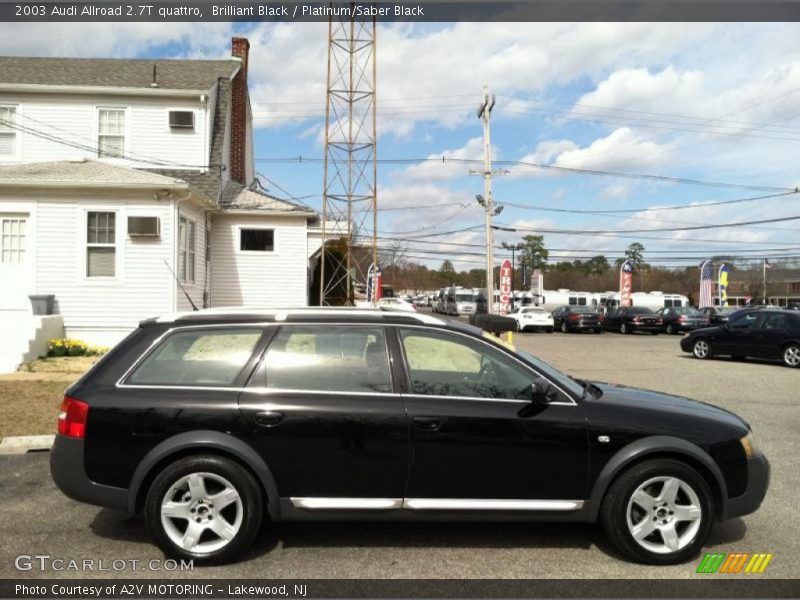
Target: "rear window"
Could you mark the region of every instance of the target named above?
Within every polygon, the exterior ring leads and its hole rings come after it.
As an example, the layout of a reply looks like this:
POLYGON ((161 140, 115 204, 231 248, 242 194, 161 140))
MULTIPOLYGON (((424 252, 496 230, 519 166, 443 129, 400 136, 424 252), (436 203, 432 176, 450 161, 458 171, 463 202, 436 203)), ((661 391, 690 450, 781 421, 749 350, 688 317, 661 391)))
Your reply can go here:
POLYGON ((231 386, 250 358, 263 330, 259 328, 225 328, 223 329, 195 329, 176 332, 165 338, 142 362, 127 379, 125 383, 137 385, 190 386, 231 386))
POLYGON ((392 391, 387 347, 383 328, 365 327, 316 326, 284 326, 267 352, 259 369, 251 382, 250 386, 289 390, 302 390, 344 392, 374 392, 387 393, 392 391))
POLYGON ((587 314, 592 314, 596 312, 595 308, 589 307, 584 307, 580 306, 578 307, 574 307, 570 308, 570 312, 574 313, 587 314))
POLYGON ((644 307, 630 307, 627 309, 629 314, 654 314, 654 313, 651 309, 644 307))

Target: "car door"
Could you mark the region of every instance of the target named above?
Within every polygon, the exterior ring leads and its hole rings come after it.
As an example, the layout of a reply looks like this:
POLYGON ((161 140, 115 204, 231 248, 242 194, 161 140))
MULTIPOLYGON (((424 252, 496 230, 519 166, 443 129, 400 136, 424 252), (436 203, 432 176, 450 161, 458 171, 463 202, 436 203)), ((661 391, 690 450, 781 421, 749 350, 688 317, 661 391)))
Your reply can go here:
MULTIPOLYGON (((406 495, 406 505, 413 509, 460 509, 505 508, 508 500, 579 500, 587 497, 588 441, 582 407, 562 389, 557 389, 552 403, 540 405, 531 404, 531 385, 538 375, 534 370, 487 343, 459 333, 412 327, 398 327, 396 331, 408 379, 408 393, 403 396, 411 422, 413 460, 406 495)), ((532 502, 524 505, 534 510, 539 504, 532 502)))
POLYGON ((774 313, 765 313, 753 330, 752 337, 753 357, 768 358, 776 358, 781 356, 781 349, 788 339, 790 323, 789 315, 781 312, 774 313))
POLYGON ((281 326, 265 351, 261 362, 240 398, 240 409, 250 426, 252 442, 272 472, 281 497, 290 499, 295 507, 307 509, 384 509, 400 507, 408 473, 410 447, 407 417, 400 396, 395 393, 389 358, 385 329, 378 325, 297 323, 281 326))
POLYGON ((753 336, 761 317, 759 312, 754 311, 744 313, 725 325, 712 341, 715 353, 737 356, 755 356, 756 349, 753 344, 754 340, 753 336))

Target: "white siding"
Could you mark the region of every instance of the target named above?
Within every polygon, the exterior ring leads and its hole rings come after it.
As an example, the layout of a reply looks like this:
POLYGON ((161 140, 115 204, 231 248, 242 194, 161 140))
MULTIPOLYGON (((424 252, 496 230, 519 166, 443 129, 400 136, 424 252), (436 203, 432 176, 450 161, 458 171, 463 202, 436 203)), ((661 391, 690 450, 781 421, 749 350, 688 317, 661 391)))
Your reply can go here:
POLYGON ((209 163, 203 152, 211 152, 207 143, 206 110, 199 97, 195 99, 155 97, 136 97, 42 94, 0 94, 0 104, 18 105, 17 123, 29 129, 82 146, 78 148, 25 132, 17 132, 20 151, 14 162, 37 162, 89 158, 97 158, 97 107, 121 107, 126 109, 126 128, 125 153, 131 160, 108 160, 115 163, 136 168, 185 168, 178 165, 203 166, 209 163), (193 130, 172 130, 169 126, 169 110, 192 110, 195 114, 195 126, 193 130))
MULTIPOLYGON (((183 288, 189 295, 196 306, 201 309, 205 306, 203 300, 206 282, 206 246, 205 215, 203 211, 183 205, 180 209, 180 214, 195 222, 196 237, 195 242, 195 282, 181 282, 183 288)), ((188 311, 192 308, 183 291, 175 283, 176 290, 177 310, 182 311, 188 311)), ((175 265, 178 264, 176 253, 175 265)))
POLYGON ((215 215, 212 228, 212 306, 255 306, 269 308, 307 306, 307 223, 305 218, 262 215, 229 215, 215 215), (275 251, 271 253, 244 253, 239 250, 239 231, 240 227, 275 228, 275 251))
POLYGON ((57 312, 63 315, 67 335, 95 343, 109 343, 123 336, 137 325, 140 320, 173 311, 173 279, 164 261, 173 266, 174 204, 170 201, 158 202, 150 199, 39 199, 37 207, 36 232, 37 237, 35 283, 37 294, 55 294, 57 312), (85 214, 87 210, 116 210, 117 270, 115 278, 108 280, 86 278, 85 232, 85 214), (127 219, 128 215, 157 216, 161 219, 161 237, 155 239, 127 237, 127 219))

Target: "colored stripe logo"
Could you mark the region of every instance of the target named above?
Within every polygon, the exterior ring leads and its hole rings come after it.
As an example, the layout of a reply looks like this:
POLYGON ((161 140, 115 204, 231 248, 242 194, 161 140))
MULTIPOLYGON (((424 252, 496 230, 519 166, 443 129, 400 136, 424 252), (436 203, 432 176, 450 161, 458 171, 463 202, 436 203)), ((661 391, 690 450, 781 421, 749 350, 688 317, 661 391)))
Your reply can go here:
POLYGON ((743 553, 706 553, 699 565, 696 572, 704 574, 732 574, 745 573, 750 574, 763 573, 772 559, 774 555, 770 553, 743 553))

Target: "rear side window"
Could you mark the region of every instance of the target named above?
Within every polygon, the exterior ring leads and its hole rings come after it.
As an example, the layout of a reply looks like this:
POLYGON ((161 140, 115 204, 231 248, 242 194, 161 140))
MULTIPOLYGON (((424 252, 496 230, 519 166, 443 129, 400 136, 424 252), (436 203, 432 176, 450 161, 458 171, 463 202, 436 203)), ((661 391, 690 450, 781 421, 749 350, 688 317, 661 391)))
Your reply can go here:
POLYGON ((128 378, 125 383, 139 385, 210 386, 231 386, 250 358, 263 330, 258 328, 226 328, 222 329, 194 329, 177 332, 164 339, 154 351, 150 353, 128 378))
POLYGON ((384 331, 380 327, 302 326, 287 326, 282 328, 267 352, 261 366, 251 382, 250 386, 280 389, 343 392, 368 392, 390 393, 392 389, 387 349, 384 331))

